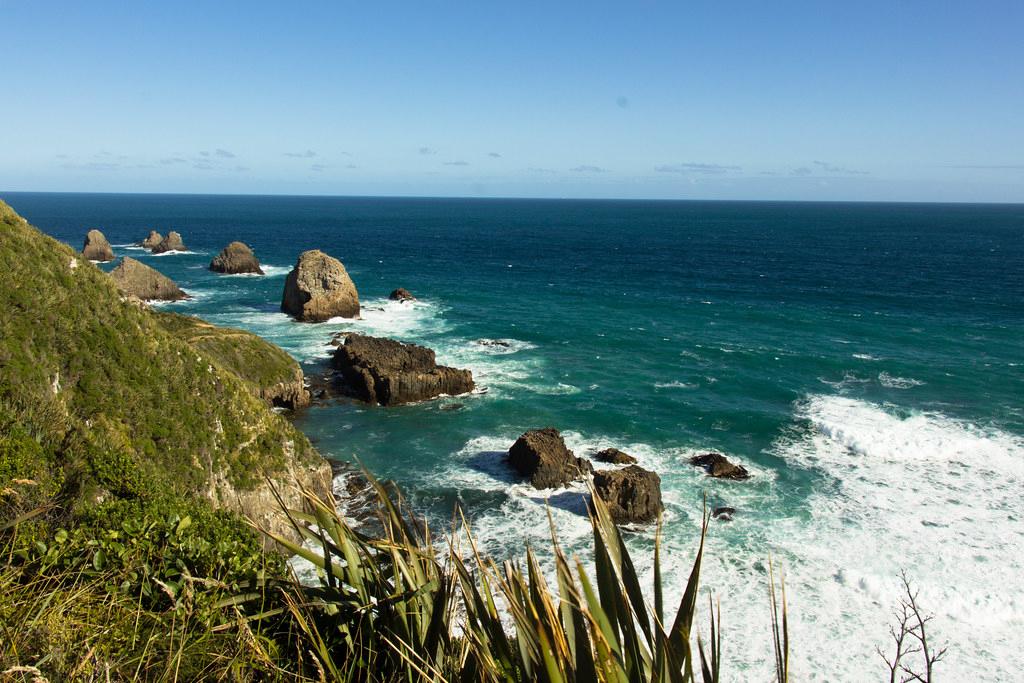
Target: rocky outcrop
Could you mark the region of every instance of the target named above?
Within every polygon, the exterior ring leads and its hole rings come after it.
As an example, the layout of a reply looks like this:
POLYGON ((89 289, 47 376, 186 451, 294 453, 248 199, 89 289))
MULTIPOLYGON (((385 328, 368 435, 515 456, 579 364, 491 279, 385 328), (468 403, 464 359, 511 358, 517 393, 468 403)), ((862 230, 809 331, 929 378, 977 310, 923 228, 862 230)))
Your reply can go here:
POLYGON ((751 474, 743 467, 730 462, 725 456, 717 453, 711 452, 692 457, 689 464, 704 468, 710 477, 739 480, 748 479, 751 474))
POLYGON ((660 477, 655 473, 644 469, 636 465, 630 465, 622 469, 597 471, 593 477, 594 492, 607 507, 615 523, 644 523, 656 520, 663 508, 660 485, 660 477))
POLYGON ((311 401, 311 395, 305 386, 304 375, 301 369, 297 369, 291 380, 281 382, 265 387, 260 387, 259 396, 273 406, 295 410, 308 406, 311 401))
POLYGON ((171 231, 156 245, 150 251, 155 254, 164 253, 170 251, 187 251, 180 234, 175 231, 171 231))
POLYGON ((600 462, 614 464, 634 464, 638 461, 635 457, 615 448, 608 448, 594 453, 594 459, 600 462))
POLYGON ((521 435, 508 451, 508 462, 520 475, 527 477, 535 488, 541 489, 562 487, 573 481, 580 480, 593 471, 592 465, 584 458, 576 457, 572 451, 567 448, 558 430, 550 427, 528 431, 521 435))
POLYGON ((208 268, 212 271, 225 274, 255 274, 264 275, 258 260, 250 248, 242 242, 235 241, 227 245, 211 262, 208 268))
POLYGON ((471 371, 436 365, 435 352, 428 348, 387 339, 349 333, 345 340, 334 352, 333 365, 340 373, 349 387, 358 398, 367 402, 388 406, 430 399, 443 394, 452 395, 465 393, 475 388, 471 371))
POLYGON ((731 521, 736 512, 735 508, 727 506, 720 506, 713 509, 712 517, 721 521, 731 521))
POLYGON ((82 250, 83 257, 92 261, 107 262, 112 261, 114 257, 113 251, 109 243, 102 232, 96 229, 88 230, 82 250))
POLYGON ((310 250, 300 255, 295 266, 287 277, 284 288, 281 309, 301 321, 312 322, 321 322, 337 316, 351 318, 358 318, 360 310, 358 293, 342 262, 318 250, 310 250))
POLYGON ((164 301, 175 301, 190 298, 173 281, 156 270, 130 257, 123 257, 119 263, 110 273, 117 287, 123 294, 147 301, 155 300, 164 301))
POLYGON ((148 236, 137 245, 151 250, 163 241, 164 237, 155 230, 151 230, 148 236))
POLYGON ((389 299, 393 301, 413 301, 417 298, 410 292, 403 288, 398 288, 390 292, 389 299))

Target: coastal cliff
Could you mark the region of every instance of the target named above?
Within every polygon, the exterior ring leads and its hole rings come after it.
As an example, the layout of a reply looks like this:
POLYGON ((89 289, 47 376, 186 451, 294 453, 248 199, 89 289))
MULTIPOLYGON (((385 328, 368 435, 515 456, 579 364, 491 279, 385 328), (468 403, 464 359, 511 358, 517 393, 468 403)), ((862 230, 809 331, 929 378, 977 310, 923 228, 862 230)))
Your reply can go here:
POLYGON ((279 514, 272 489, 277 489, 288 506, 300 506, 299 485, 329 495, 331 469, 299 431, 266 404, 297 406, 304 404, 301 369, 281 350, 248 333, 219 329, 181 316, 156 313, 122 296, 112 278, 67 246, 42 234, 0 201, 0 411, 5 443, 0 459, 1 510, 12 518, 41 504, 73 517, 116 500, 194 500, 256 520, 287 536, 291 528, 279 514))

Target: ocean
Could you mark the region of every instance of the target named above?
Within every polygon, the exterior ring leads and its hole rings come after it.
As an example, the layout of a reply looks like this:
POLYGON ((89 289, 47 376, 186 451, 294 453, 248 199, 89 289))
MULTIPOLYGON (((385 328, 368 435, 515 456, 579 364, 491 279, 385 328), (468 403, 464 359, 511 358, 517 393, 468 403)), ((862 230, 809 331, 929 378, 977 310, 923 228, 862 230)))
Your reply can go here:
MULTIPOLYGON (((332 334, 348 328, 430 346, 443 363, 471 369, 481 390, 469 395, 389 409, 339 401, 305 410, 295 421, 328 458, 361 462, 379 477, 395 479, 438 531, 448 529, 454 504, 461 503, 484 550, 498 557, 517 557, 527 542, 541 550, 548 541, 547 503, 564 546, 586 559, 590 539, 580 487, 539 493, 515 479, 500 458, 519 434, 530 428, 556 426, 579 456, 614 445, 663 478, 667 597, 679 598, 695 553, 704 505, 736 507, 734 520, 711 522, 701 586, 721 601, 727 679, 766 680, 772 675, 767 568, 769 559, 786 575, 794 678, 807 681, 878 680, 888 674, 875 646, 886 648, 904 569, 933 620, 931 638, 950 647, 937 672, 947 680, 1011 680, 1024 670, 1024 502, 1024 205, 965 205, 46 194, 7 193, 3 198, 40 229, 80 249, 87 228, 99 227, 121 255, 136 257, 170 276, 195 298, 165 308, 253 331, 291 352, 311 375, 324 367, 332 334), (301 325, 278 310, 285 276, 302 249, 320 248, 344 262, 363 299, 363 320, 301 325), (220 248, 236 238, 252 246, 268 272, 263 276, 217 276, 205 268, 220 248), (753 472, 749 481, 714 481, 687 463, 691 454, 719 450, 753 472), (156 256, 129 246, 152 230, 180 232, 190 252, 156 256), (394 287, 410 289, 420 300, 407 305, 386 300, 394 287)), ((641 571, 649 576, 654 532, 641 528, 626 532, 641 571)))

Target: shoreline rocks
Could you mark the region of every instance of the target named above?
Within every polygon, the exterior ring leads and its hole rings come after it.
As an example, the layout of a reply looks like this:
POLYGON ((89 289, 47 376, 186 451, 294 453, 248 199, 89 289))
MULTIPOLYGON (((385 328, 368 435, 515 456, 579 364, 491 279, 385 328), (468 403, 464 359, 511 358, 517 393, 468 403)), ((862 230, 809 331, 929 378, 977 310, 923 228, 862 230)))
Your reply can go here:
POLYGON ((164 238, 161 234, 154 230, 151 230, 145 239, 138 243, 138 246, 141 246, 152 251, 152 249, 162 242, 164 238))
POLYGON ((179 233, 175 231, 170 231, 160 242, 151 249, 152 254, 158 254, 170 251, 188 251, 179 233))
POLYGON ((584 458, 575 456, 573 452, 567 448, 561 435, 557 429, 550 427, 528 431, 521 435, 508 451, 508 462, 520 475, 529 478, 531 484, 537 489, 556 488, 584 478, 594 471, 591 463, 584 458))
POLYGON ((389 406, 435 398, 441 394, 456 395, 471 391, 475 387, 471 371, 436 365, 434 350, 389 339, 349 333, 344 342, 335 349, 332 360, 333 367, 338 370, 356 397, 366 402, 389 406))
POLYGON ((725 456, 718 453, 711 452, 695 456, 690 459, 690 464, 705 469, 708 475, 715 478, 738 480, 744 480, 749 478, 750 474, 743 466, 737 465, 728 460, 725 456))
POLYGON ((265 271, 261 269, 259 261, 254 254, 249 246, 239 241, 233 241, 224 248, 217 256, 213 258, 209 266, 210 271, 226 274, 254 274, 263 275, 265 271))
POLYGON ((334 317, 358 318, 360 310, 358 293, 343 264, 338 260, 319 250, 311 250, 302 253, 286 279, 281 306, 281 310, 292 315, 298 320, 305 322, 322 322, 334 317))
POLYGON ((176 301, 190 298, 187 293, 181 290, 172 280, 153 268, 129 257, 123 257, 116 267, 110 271, 110 275, 117 287, 123 294, 146 301, 156 300, 163 301, 176 301))
POLYGON ((409 291, 403 288, 397 288, 390 293, 389 298, 392 301, 397 301, 401 302, 408 301, 415 301, 416 297, 409 291))
POLYGON ((82 253, 83 257, 89 260, 101 262, 108 262, 114 260, 114 256, 112 248, 102 232, 97 229, 90 229, 87 234, 83 246, 82 253))
POLYGON ((593 477, 594 492, 606 505, 615 523, 646 523, 656 520, 663 509, 659 475, 636 465, 630 465, 622 469, 597 471, 593 477))

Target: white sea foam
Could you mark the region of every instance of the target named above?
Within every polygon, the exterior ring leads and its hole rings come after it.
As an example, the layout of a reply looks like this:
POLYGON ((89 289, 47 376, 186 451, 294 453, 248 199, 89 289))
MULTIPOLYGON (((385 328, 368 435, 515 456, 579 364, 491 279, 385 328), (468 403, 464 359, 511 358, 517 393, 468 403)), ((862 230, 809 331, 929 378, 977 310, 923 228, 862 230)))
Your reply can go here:
POLYGON ((205 252, 199 252, 188 250, 169 250, 164 252, 152 255, 156 257, 160 257, 176 255, 191 255, 202 254, 205 252))
POLYGON ((881 372, 878 376, 879 383, 888 388, 905 389, 923 385, 925 382, 911 378, 906 378, 890 375, 886 372, 881 372))
MULTIPOLYGON (((788 588, 793 600, 790 617, 799 677, 823 680, 850 680, 851 672, 864 672, 864 680, 880 678, 880 662, 873 646, 888 646, 887 625, 900 594, 898 574, 904 568, 920 591, 920 602, 937 617, 930 625, 935 643, 947 642, 952 646, 940 669, 946 680, 1008 680, 1024 668, 1024 657, 1014 637, 1024 625, 1024 523, 1019 494, 1024 484, 1024 439, 995 429, 984 429, 936 413, 899 415, 894 409, 837 396, 814 396, 802 404, 798 412, 811 426, 805 434, 780 441, 779 453, 791 464, 825 476, 808 501, 809 518, 792 517, 774 522, 764 551, 788 558, 788 588)), ((738 577, 723 577, 726 584, 736 584, 738 577)), ((732 621, 747 619, 742 608, 732 621)))
POLYGON ((438 304, 422 300, 401 302, 384 299, 375 299, 362 302, 360 318, 355 320, 339 317, 328 320, 327 324, 339 326, 343 329, 375 336, 390 337, 405 341, 413 341, 426 334, 437 334, 445 331, 449 327, 442 315, 442 309, 438 304))
POLYGON ((274 277, 278 277, 286 275, 292 270, 292 266, 278 266, 266 264, 261 264, 261 268, 264 272, 265 276, 269 278, 274 277))
POLYGON ((853 353, 852 357, 859 360, 876 361, 880 359, 870 354, 862 353, 853 353))
POLYGON ((689 383, 677 380, 673 381, 667 382, 659 382, 654 384, 654 388, 669 388, 692 389, 697 388, 699 385, 693 383, 689 383))

